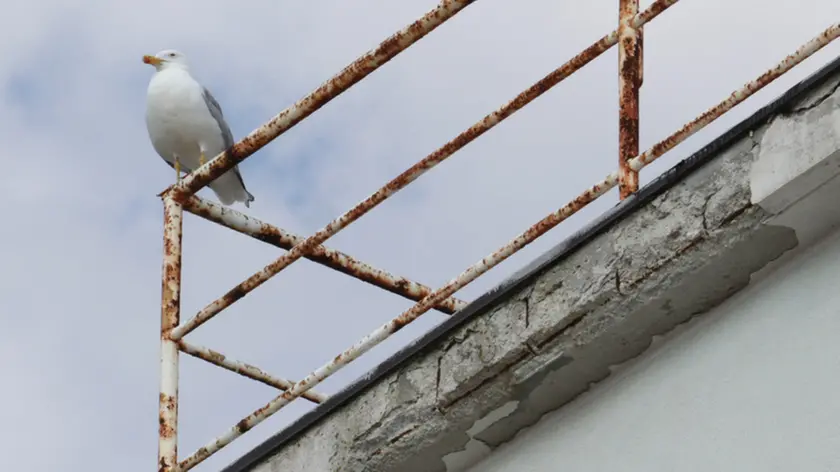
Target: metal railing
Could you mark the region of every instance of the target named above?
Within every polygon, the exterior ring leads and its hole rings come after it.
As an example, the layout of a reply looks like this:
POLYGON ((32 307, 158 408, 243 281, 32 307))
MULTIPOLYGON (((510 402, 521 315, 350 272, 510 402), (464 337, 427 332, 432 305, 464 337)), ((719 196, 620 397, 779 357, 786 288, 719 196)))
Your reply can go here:
POLYGON ((311 236, 303 238, 193 194, 323 106, 477 0, 443 0, 437 7, 381 43, 378 47, 357 59, 328 81, 234 145, 164 191, 164 240, 161 337, 161 366, 158 467, 160 472, 188 471, 298 397, 320 404, 328 397, 312 390, 316 385, 432 308, 451 315, 467 303, 452 297, 453 294, 617 185, 622 199, 638 190, 638 171, 840 36, 840 23, 834 24, 769 70, 646 151, 639 155, 639 90, 643 79, 642 54, 643 26, 680 0, 657 0, 646 10, 639 12, 639 0, 619 0, 619 22, 618 27, 511 100, 383 186, 373 194, 311 236), (478 137, 611 48, 619 42, 619 168, 560 209, 553 212, 437 290, 386 272, 321 244, 478 137), (372 332, 297 383, 273 376, 256 367, 231 359, 220 353, 188 343, 182 338, 303 256, 311 260, 417 302, 414 306, 372 332), (183 210, 289 251, 217 299, 181 325, 180 319, 182 218, 183 210), (177 445, 179 351, 282 390, 278 396, 179 463, 177 445))

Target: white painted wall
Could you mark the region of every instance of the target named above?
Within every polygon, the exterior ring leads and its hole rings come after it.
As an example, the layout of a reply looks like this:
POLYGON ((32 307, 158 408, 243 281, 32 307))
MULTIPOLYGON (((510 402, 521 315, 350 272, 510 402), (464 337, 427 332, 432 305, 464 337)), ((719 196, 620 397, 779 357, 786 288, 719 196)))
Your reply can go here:
POLYGON ((840 471, 840 234, 835 233, 759 281, 752 284, 713 311, 679 328, 592 390, 524 431, 469 470, 476 472, 587 471, 682 471, 803 471, 840 471))

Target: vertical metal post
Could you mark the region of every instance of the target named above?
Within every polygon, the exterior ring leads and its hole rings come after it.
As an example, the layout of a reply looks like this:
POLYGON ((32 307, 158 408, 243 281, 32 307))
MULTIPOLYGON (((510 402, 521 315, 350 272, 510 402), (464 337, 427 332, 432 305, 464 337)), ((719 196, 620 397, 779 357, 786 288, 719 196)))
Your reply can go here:
POLYGON ((159 403, 159 439, 158 472, 176 472, 178 464, 177 459, 177 427, 179 360, 179 351, 176 341, 171 340, 171 331, 180 323, 181 262, 182 248, 182 224, 183 206, 168 195, 164 197, 164 226, 162 282, 161 327, 161 372, 159 403))
POLYGON ((642 44, 641 31, 634 28, 631 23, 639 11, 639 0, 619 0, 619 82, 619 167, 620 171, 619 192, 622 200, 633 193, 638 189, 638 173, 629 167, 628 162, 639 154, 639 91, 642 81, 642 44))

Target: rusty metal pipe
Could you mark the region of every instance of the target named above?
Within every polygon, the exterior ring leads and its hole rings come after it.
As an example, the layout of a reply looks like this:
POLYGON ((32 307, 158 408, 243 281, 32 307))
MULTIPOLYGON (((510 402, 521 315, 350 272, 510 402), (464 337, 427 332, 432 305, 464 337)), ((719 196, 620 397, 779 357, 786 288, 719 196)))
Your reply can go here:
MULTIPOLYGON (((538 97, 613 46, 618 41, 618 34, 616 30, 599 40, 569 61, 552 72, 497 110, 491 113, 449 142, 411 167, 350 210, 302 242, 296 245, 288 252, 232 289, 220 298, 206 306, 197 314, 173 332, 173 339, 179 339, 216 315, 236 301, 243 297, 317 246, 321 244, 450 156, 538 97)), ((644 13, 650 22, 657 15, 647 14, 652 10, 662 12, 669 5, 675 3, 679 0, 657 0, 646 12, 637 16, 639 19, 644 13)))
MULTIPOLYGON (((197 358, 218 366, 235 373, 278 389, 282 391, 286 391, 294 385, 294 382, 273 376, 254 366, 243 362, 234 360, 218 352, 202 346, 193 345, 183 340, 177 342, 179 349, 183 352, 197 358)), ((317 404, 324 402, 328 398, 326 395, 312 391, 308 391, 303 397, 317 404)))
POLYGON ((164 224, 162 284, 161 323, 160 386, 159 401, 159 441, 158 462, 159 472, 177 472, 177 437, 179 362, 178 349, 175 341, 170 339, 171 330, 178 326, 180 314, 182 237, 182 220, 183 210, 180 204, 167 196, 163 201, 164 209, 164 224))
MULTIPOLYGON (((432 289, 424 285, 371 266, 344 253, 322 246, 317 246, 310 253, 305 255, 307 259, 409 299, 416 301, 431 293, 432 289)), ((306 239, 299 236, 232 209, 195 196, 191 196, 184 200, 184 210, 208 220, 283 249, 288 250, 306 239)), ((465 307, 467 302, 454 298, 448 298, 435 308, 442 312, 450 315, 465 307)))
POLYGON ((462 10, 478 0, 443 0, 433 9, 416 21, 386 39, 376 48, 361 56, 304 98, 287 108, 224 152, 216 156, 204 165, 195 170, 164 192, 171 192, 173 196, 180 201, 186 196, 194 194, 199 190, 316 111, 323 106, 380 67, 462 10))
POLYGON ((619 193, 621 200, 638 190, 639 179, 638 173, 629 168, 628 161, 639 154, 639 89, 641 85, 641 73, 642 69, 641 56, 641 33, 632 26, 632 21, 638 13, 639 7, 639 0, 619 0, 619 72, 619 168, 620 172, 619 193))
POLYGON ((748 98, 761 89, 836 39, 840 34, 840 23, 836 23, 803 45, 776 65, 754 80, 749 82, 718 104, 712 107, 692 121, 685 125, 667 138, 661 141, 644 153, 631 160, 629 164, 630 168, 637 171, 649 164, 668 151, 709 124, 720 116, 748 98))
MULTIPOLYGON (((313 372, 290 389, 236 424, 233 428, 200 449, 180 464, 184 470, 188 470, 255 426, 281 408, 381 342, 426 312, 440 300, 450 296, 537 238, 574 214, 616 186, 619 180, 619 172, 615 171, 560 209, 544 218, 501 248, 472 266, 441 288, 437 290, 394 319, 379 328, 323 366, 313 372)), ((835 25, 804 46, 774 69, 785 72, 836 38, 840 33, 840 25, 835 25)), ((633 162, 640 162, 639 170, 648 163, 637 158, 633 162)), ((684 140, 686 136, 676 136, 676 144, 684 140)), ((759 89, 768 83, 757 79, 759 89)), ((655 152, 647 151, 652 157, 651 162, 658 156, 655 152)))

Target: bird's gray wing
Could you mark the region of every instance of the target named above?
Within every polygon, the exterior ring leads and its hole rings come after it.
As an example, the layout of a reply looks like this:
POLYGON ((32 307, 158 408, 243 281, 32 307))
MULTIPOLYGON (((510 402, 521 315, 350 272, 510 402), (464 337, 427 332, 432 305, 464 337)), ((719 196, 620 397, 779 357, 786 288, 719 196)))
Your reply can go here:
MULTIPOLYGON (((224 118, 222 109, 217 101, 206 87, 202 87, 203 91, 203 97, 210 113, 217 123, 221 131, 225 148, 228 149, 232 147, 234 143, 233 135, 229 127, 224 118)), ((244 190, 245 188, 244 181, 239 171, 238 166, 234 166, 233 170, 244 190)))
POLYGON ((234 143, 233 137, 230 129, 224 118, 222 110, 219 104, 207 88, 203 86, 203 96, 206 105, 211 115, 215 120, 220 129, 223 138, 225 149, 230 148, 234 143))

